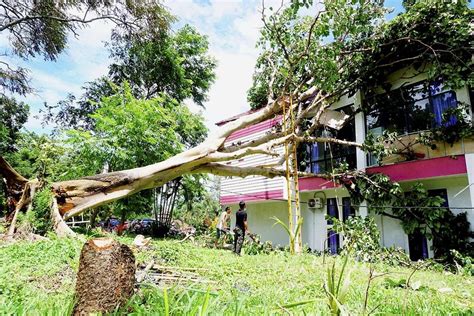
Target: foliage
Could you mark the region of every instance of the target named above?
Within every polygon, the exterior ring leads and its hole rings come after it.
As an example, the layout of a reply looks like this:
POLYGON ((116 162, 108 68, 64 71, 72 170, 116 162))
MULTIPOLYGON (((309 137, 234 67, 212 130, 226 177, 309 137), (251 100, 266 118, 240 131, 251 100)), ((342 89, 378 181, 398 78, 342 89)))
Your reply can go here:
POLYGON ((183 184, 180 191, 181 193, 177 202, 177 206, 173 216, 178 219, 179 219, 192 226, 196 229, 198 233, 204 233, 209 229, 208 222, 218 216, 221 208, 217 197, 213 195, 215 188, 211 187, 212 182, 205 177, 192 175, 193 176, 184 176, 182 180, 183 184))
POLYGON ((439 126, 432 129, 426 133, 420 133, 419 138, 420 143, 424 144, 432 148, 436 148, 436 142, 442 141, 452 145, 464 138, 468 138, 474 136, 474 126, 469 114, 469 107, 465 104, 460 104, 456 107, 447 109, 442 115, 442 124, 439 126), (455 119, 455 123, 452 123, 453 118, 455 119))
POLYGON ((32 211, 34 214, 34 219, 30 222, 34 228, 34 232, 38 234, 45 235, 51 228, 51 210, 52 196, 51 189, 48 185, 41 190, 41 191, 36 193, 33 199, 32 204, 32 211))
POLYGON ((134 41, 112 41, 111 54, 115 61, 109 68, 109 75, 113 82, 120 84, 124 79, 130 83, 134 95, 138 98, 152 98, 164 93, 180 102, 187 98, 191 98, 200 105, 206 100, 206 94, 215 78, 214 70, 216 66, 216 61, 208 55, 209 42, 206 36, 200 34, 191 26, 185 25, 173 34, 164 33, 157 39, 152 40, 139 38, 134 41))
POLYGON ((20 135, 17 145, 17 151, 9 156, 9 160, 12 166, 21 174, 27 178, 37 178, 43 180, 52 181, 60 179, 64 176, 64 172, 68 169, 67 162, 66 149, 63 144, 56 139, 43 134, 39 135, 34 133, 27 132, 20 135))
POLYGON ((363 218, 359 216, 350 217, 345 221, 338 220, 337 218, 331 218, 333 225, 333 229, 335 232, 343 234, 344 238, 344 246, 342 252, 343 254, 348 253, 355 256, 357 260, 365 262, 373 262, 377 257, 380 250, 380 246, 379 242, 380 238, 380 234, 376 224, 374 218, 370 216, 363 218))
POLYGON ((163 97, 174 99, 177 105, 181 105, 185 99, 191 99, 201 106, 207 98, 207 93, 215 79, 216 60, 208 54, 209 45, 207 37, 198 33, 193 27, 186 25, 174 33, 168 30, 161 32, 159 36, 128 37, 114 36, 109 46, 110 52, 115 61, 109 67, 109 75, 86 84, 83 88, 84 94, 79 98, 73 95, 62 101, 56 106, 46 105, 46 120, 53 123, 62 128, 80 127, 92 131, 95 127, 95 121, 90 115, 100 107, 102 98, 112 96, 116 91, 115 86, 121 86, 125 80, 129 84, 131 93, 138 99, 149 99, 163 97))
POLYGON ((103 97, 110 96, 116 93, 115 85, 106 77, 104 76, 93 81, 85 83, 85 84, 82 88, 84 92, 80 98, 78 98, 74 95, 70 94, 63 100, 59 101, 57 105, 45 104, 45 108, 43 111, 43 120, 47 123, 52 123, 56 125, 58 129, 67 129, 72 128, 79 129, 92 130, 94 127, 94 120, 89 116, 95 112, 100 105, 103 97))
POLYGON ((244 250, 244 254, 249 255, 253 255, 268 254, 274 250, 272 243, 269 241, 262 242, 260 236, 252 233, 252 237, 248 236, 247 237, 244 241, 243 250, 244 250))
MULTIPOLYGON (((201 116, 193 113, 186 107, 180 107, 175 100, 171 99, 165 95, 148 100, 142 100, 134 98, 128 85, 124 84, 121 88, 116 87, 117 91, 113 96, 103 98, 101 105, 91 117, 94 121, 95 128, 93 131, 87 130, 71 130, 67 132, 66 143, 69 149, 72 161, 76 161, 74 168, 69 174, 93 174, 100 173, 105 167, 110 171, 123 170, 143 166, 162 161, 202 141, 207 131, 201 116)), ((150 213, 152 196, 151 191, 146 191, 114 204, 115 212, 121 215, 125 212, 150 213)))
POLYGON ((388 130, 384 130, 382 135, 374 135, 373 133, 369 132, 364 140, 363 146, 363 150, 369 153, 377 160, 379 164, 382 164, 383 159, 391 155, 399 152, 393 144, 398 141, 399 135, 395 132, 389 132, 388 130))
POLYGON ((412 4, 408 10, 389 21, 384 21, 383 16, 386 12, 379 1, 324 1, 324 10, 320 10, 313 1, 292 1, 290 6, 271 11, 269 15, 264 11, 267 26, 262 30, 259 45, 263 50, 257 61, 252 87, 249 91, 248 98, 253 108, 261 107, 267 103, 268 98, 275 99, 276 95, 287 94, 301 84, 303 90, 307 88, 308 82, 319 91, 323 91, 329 95, 335 93, 336 97, 362 90, 366 95, 370 95, 379 87, 385 84, 387 76, 396 70, 406 67, 412 67, 419 72, 427 72, 429 80, 443 77, 451 88, 473 84, 470 38, 470 22, 474 14, 465 1, 438 1, 422 0, 412 4), (301 12, 305 7, 320 11, 313 17, 306 16, 301 12))
MULTIPOLYGON (((381 25, 375 34, 371 35, 368 53, 364 55, 363 67, 353 72, 352 78, 361 80, 362 88, 366 95, 371 95, 380 84, 384 85, 388 74, 405 67, 413 67, 418 73, 425 72, 428 76, 428 81, 442 77, 448 87, 453 88, 472 85, 474 78, 472 74, 473 61, 471 59, 472 49, 469 45, 470 29, 469 23, 472 19, 474 12, 470 9, 466 0, 460 1, 438 1, 422 0, 415 1, 405 13, 399 15, 392 20, 381 25)), ((363 49, 365 42, 354 43, 353 49, 363 49)))
MULTIPOLYGON (((7 55, 16 55, 24 59, 40 56, 47 60, 55 61, 59 55, 66 49, 70 32, 77 36, 79 30, 95 20, 107 20, 115 24, 114 33, 131 38, 139 36, 144 32, 155 35, 163 30, 168 28, 173 19, 159 1, 127 1, 123 0, 117 1, 63 1, 45 0, 41 1, 15 0, 4 0, 0 12, 0 31, 7 39, 12 51, 7 51, 7 55)), ((23 95, 32 91, 29 82, 28 71, 23 68, 11 68, 7 63, 2 61, 0 71, 0 88, 5 92, 19 93, 23 95)))
POLYGON ((440 125, 434 127, 429 130, 419 132, 415 139, 405 144, 401 142, 403 135, 398 135, 398 133, 384 130, 382 134, 377 136, 369 132, 363 143, 363 150, 371 154, 378 162, 380 166, 385 158, 395 154, 403 156, 408 160, 413 160, 418 159, 417 153, 413 150, 413 146, 417 144, 423 144, 433 150, 437 148, 439 142, 444 142, 451 145, 463 139, 474 136, 474 126, 470 118, 469 110, 466 104, 458 104, 458 106, 453 108, 448 108, 442 115, 442 121, 440 125), (396 144, 404 146, 399 149, 396 144))
POLYGON ((363 37, 374 33, 385 12, 379 1, 331 1, 324 1, 324 11, 314 4, 313 11, 319 11, 317 15, 313 17, 307 16, 301 13, 302 9, 313 5, 313 1, 292 1, 289 6, 275 9, 271 7, 264 11, 265 23, 258 45, 262 52, 258 58, 253 79, 253 84, 248 93, 248 100, 253 108, 258 108, 266 104, 268 99, 274 99, 278 96, 290 93, 298 88, 302 91, 312 86, 331 95, 334 91, 340 92, 351 85, 348 76, 360 66, 362 52, 348 56, 345 52, 350 42, 357 42, 363 37))
POLYGON ((202 121, 202 117, 191 113, 186 107, 178 107, 176 101, 163 96, 148 100, 140 100, 133 97, 129 88, 126 83, 115 95, 103 99, 100 108, 91 117, 95 120, 95 131, 75 130, 67 131, 67 142, 78 156, 89 169, 89 173, 97 173, 107 164, 110 171, 127 169, 142 166, 161 161, 174 155, 186 148, 202 141, 206 133, 206 129, 202 121))
POLYGON ((463 275, 468 276, 473 276, 474 274, 474 258, 470 256, 467 256, 463 255, 458 251, 454 249, 450 251, 454 258, 454 262, 456 266, 457 272, 463 275))
POLYGON ((449 261, 453 258, 449 254, 449 249, 456 249, 463 252, 472 251, 473 247, 469 239, 472 235, 466 215, 461 214, 455 215, 447 208, 443 207, 444 199, 440 196, 430 194, 426 188, 420 183, 416 183, 404 191, 398 183, 390 181, 388 176, 381 174, 364 175, 343 177, 342 181, 351 194, 351 201, 358 206, 364 199, 368 203, 369 211, 400 220, 405 233, 409 234, 420 232, 428 238, 433 240, 435 256, 449 261))
POLYGON ((27 121, 29 113, 29 106, 25 103, 16 101, 15 99, 0 95, 0 152, 4 154, 15 150, 17 141, 20 135, 20 130, 27 121))
POLYGON ((336 262, 334 259, 332 266, 327 268, 327 279, 324 285, 324 290, 326 294, 328 301, 328 305, 331 315, 346 315, 347 312, 344 306, 346 302, 346 298, 349 292, 350 278, 351 271, 346 271, 350 255, 350 251, 343 256, 343 261, 339 271, 338 272, 336 266, 336 262))
POLYGON ((24 213, 20 212, 18 215, 17 224, 17 231, 26 234, 34 233, 35 234, 46 235, 47 232, 51 230, 51 207, 52 195, 51 190, 49 186, 44 188, 34 196, 32 204, 32 208, 24 213))
POLYGON ((164 288, 161 293, 155 287, 146 285, 141 288, 141 293, 134 295, 129 303, 112 315, 119 315, 128 314, 130 310, 133 310, 134 314, 139 315, 149 314, 151 312, 150 307, 155 311, 160 311, 164 316, 173 315, 197 315, 202 316, 210 314, 209 311, 213 305, 217 300, 216 298, 217 294, 213 292, 196 289, 192 289, 187 290, 180 288, 164 288))

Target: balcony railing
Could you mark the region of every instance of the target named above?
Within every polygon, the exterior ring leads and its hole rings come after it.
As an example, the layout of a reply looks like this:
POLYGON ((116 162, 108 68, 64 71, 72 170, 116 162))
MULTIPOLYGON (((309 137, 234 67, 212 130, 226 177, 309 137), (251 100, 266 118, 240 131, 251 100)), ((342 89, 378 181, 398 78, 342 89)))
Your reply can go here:
MULTIPOLYGON (((387 157, 382 160, 382 165, 418 159, 426 159, 459 155, 470 153, 474 153, 474 138, 464 138, 454 144, 450 144, 442 141, 436 142, 431 147, 417 142, 416 140, 419 134, 420 133, 413 133, 407 135, 401 136, 398 141, 391 145, 403 152, 400 154, 394 154, 387 157)), ((367 166, 374 166, 379 164, 377 160, 369 154, 367 166)))

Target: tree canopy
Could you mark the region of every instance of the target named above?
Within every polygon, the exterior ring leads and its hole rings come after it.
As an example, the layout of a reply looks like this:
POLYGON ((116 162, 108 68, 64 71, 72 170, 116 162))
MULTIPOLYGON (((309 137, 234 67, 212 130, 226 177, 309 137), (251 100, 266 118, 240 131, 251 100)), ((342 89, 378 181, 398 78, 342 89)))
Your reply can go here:
MULTIPOLYGON (((115 24, 114 32, 130 38, 138 37, 140 32, 145 31, 154 35, 169 27, 170 23, 173 19, 159 1, 127 1, 123 0, 115 1, 87 1, 81 0, 65 1, 44 0, 40 1, 18 0, 5 0, 0 7, 0 32, 7 34, 11 50, 7 53, 26 59, 41 55, 44 59, 54 61, 66 49, 69 36, 78 34, 80 29, 97 20, 106 20, 115 24)), ((32 92, 27 69, 19 67, 13 67, 4 61, 0 62, 0 86, 2 94, 9 92, 23 95, 32 92)))
POLYGON ((207 97, 207 93, 215 79, 216 60, 208 54, 209 44, 206 36, 199 34, 192 26, 186 25, 174 33, 170 30, 164 31, 158 37, 130 38, 113 35, 109 45, 109 49, 114 61, 109 67, 108 75, 86 84, 83 89, 85 93, 78 98, 72 95, 55 105, 47 105, 46 120, 55 123, 61 127, 79 127, 87 129, 94 129, 93 122, 90 116, 98 107, 102 97, 110 96, 114 92, 112 87, 127 81, 133 95, 137 98, 150 99, 164 94, 177 101, 175 105, 180 105, 184 100, 189 99, 202 106, 207 97))
POLYGON ((327 94, 350 95, 359 90, 368 93, 385 82, 387 75, 398 69, 405 67, 412 67, 419 72, 427 72, 430 79, 442 78, 453 87, 474 84, 472 53, 470 22, 474 16, 466 1, 430 1, 420 0, 408 5, 408 10, 387 22, 383 18, 386 10, 379 1, 349 1, 343 6, 337 1, 327 1, 315 17, 298 14, 301 7, 310 7, 314 1, 293 1, 292 5, 275 14, 269 13, 267 25, 263 30, 259 45, 263 51, 258 59, 251 89, 248 94, 248 99, 253 109, 266 104, 267 98, 275 98, 275 92, 285 91, 289 93, 295 89, 303 89, 308 86, 317 86, 319 90, 327 94))
POLYGON ((14 151, 15 145, 19 136, 21 129, 28 119, 29 111, 29 106, 22 102, 19 102, 12 98, 5 96, 0 96, 0 152, 5 153, 14 151))

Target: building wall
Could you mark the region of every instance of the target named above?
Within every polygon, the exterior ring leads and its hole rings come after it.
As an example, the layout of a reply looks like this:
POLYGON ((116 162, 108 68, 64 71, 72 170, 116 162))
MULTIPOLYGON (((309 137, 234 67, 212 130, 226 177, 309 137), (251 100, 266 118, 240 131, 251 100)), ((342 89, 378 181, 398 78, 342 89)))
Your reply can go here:
MULTIPOLYGON (((284 177, 278 177, 271 179, 260 176, 250 176, 245 178, 233 177, 221 177, 221 191, 220 200, 221 204, 226 204, 237 203, 241 200, 252 201, 257 201, 283 198, 285 181, 284 177)), ((281 120, 277 118, 266 121, 236 132, 229 136, 225 144, 227 146, 233 143, 244 143, 259 138, 269 132, 281 120)), ((233 166, 257 166, 274 164, 278 161, 278 157, 273 157, 266 155, 259 154, 257 155, 252 155, 228 162, 227 164, 233 166)), ((281 155, 285 149, 281 147, 274 150, 281 155)))
MULTIPOLYGON (((279 245, 284 246, 288 245, 288 235, 280 225, 273 226, 275 222, 271 217, 275 216, 287 224, 288 223, 287 202, 285 201, 268 201, 256 203, 248 202, 246 204, 247 210, 248 224, 250 232, 260 235, 262 241, 271 241, 273 245, 279 245)), ((237 204, 231 204, 232 213, 231 218, 231 227, 235 227, 235 214, 239 208, 237 204)))
MULTIPOLYGON (((247 203, 249 223, 251 232, 259 234, 264 241, 270 241, 274 244, 288 245, 288 236, 279 225, 273 226, 274 221, 269 218, 276 216, 287 223, 287 201, 276 202, 272 201, 267 202, 247 203)), ((325 242, 327 237, 326 205, 321 209, 316 210, 308 208, 307 201, 314 197, 315 191, 301 192, 301 211, 304 219, 302 231, 303 244, 314 250, 321 251, 326 248, 325 242)), ((455 207, 469 207, 471 203, 467 175, 459 175, 450 177, 422 180, 421 181, 428 190, 441 189, 447 189, 449 206, 453 213, 467 212, 469 221, 474 224, 473 209, 459 209, 455 207)), ((381 235, 380 244, 386 247, 399 247, 409 253, 408 237, 403 230, 399 220, 371 213, 368 215, 374 217, 381 235)), ((349 196, 345 188, 338 188, 323 190, 327 198, 338 198, 338 205, 342 205, 342 198, 349 196)), ((417 181, 401 182, 402 188, 407 189, 417 181)), ((359 215, 367 211, 362 206, 359 210, 359 215)), ((431 248, 432 241, 428 241, 428 247, 431 248)), ((433 256, 433 252, 429 248, 429 255, 433 256)), ((237 210, 239 206, 235 205, 233 209, 237 210)), ((341 247, 344 240, 341 236, 341 247)), ((340 213, 343 208, 339 207, 340 213)))

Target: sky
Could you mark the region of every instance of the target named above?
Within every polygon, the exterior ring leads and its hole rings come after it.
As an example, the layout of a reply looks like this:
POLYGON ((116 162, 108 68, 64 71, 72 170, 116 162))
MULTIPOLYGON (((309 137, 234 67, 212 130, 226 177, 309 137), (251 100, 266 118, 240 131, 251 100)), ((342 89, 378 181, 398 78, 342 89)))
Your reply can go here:
MULTIPOLYGON (((174 27, 179 27, 186 23, 196 27, 199 32, 208 36, 210 44, 210 54, 217 59, 216 80, 209 92, 209 99, 205 104, 205 110, 188 101, 187 104, 193 111, 202 113, 211 132, 216 129, 215 122, 248 110, 249 106, 246 100, 247 90, 251 87, 252 74, 259 51, 255 46, 262 25, 260 12, 262 5, 261 0, 166 0, 165 4, 179 20, 174 27)), ((67 49, 56 62, 46 61, 40 58, 25 60, 14 58, 6 60, 12 64, 30 69, 31 82, 36 92, 21 99, 31 106, 30 120, 25 124, 25 129, 36 132, 50 132, 52 127, 43 126, 39 112, 45 102, 52 105, 65 98, 69 93, 80 95, 82 86, 87 82, 106 74, 110 61, 108 52, 104 45, 109 40, 112 25, 103 21, 98 21, 81 30, 77 39, 71 35, 67 49)), ((394 7, 394 13, 402 11, 401 0, 386 0, 386 7, 394 7)), ((265 0, 265 6, 278 6, 281 0, 265 0)), ((4 50, 8 44, 4 34, 0 39, 0 49, 4 50)))

